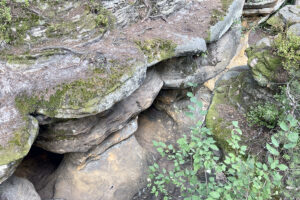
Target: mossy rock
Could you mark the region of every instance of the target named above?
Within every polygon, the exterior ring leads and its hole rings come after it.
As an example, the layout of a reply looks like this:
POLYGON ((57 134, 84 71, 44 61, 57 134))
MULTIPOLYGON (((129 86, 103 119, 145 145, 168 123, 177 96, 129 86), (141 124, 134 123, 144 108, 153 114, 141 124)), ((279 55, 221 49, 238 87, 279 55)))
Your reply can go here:
POLYGON ((249 152, 256 153, 263 149, 265 143, 264 138, 268 136, 263 134, 259 136, 260 132, 258 128, 249 126, 246 118, 246 114, 250 107, 258 102, 271 98, 271 95, 264 89, 259 86, 254 80, 248 67, 237 67, 229 71, 218 80, 214 91, 214 95, 206 117, 206 126, 211 129, 214 137, 218 145, 223 151, 226 154, 233 151, 233 150, 228 143, 228 140, 231 136, 231 132, 233 128, 232 121, 238 121, 243 134, 241 144, 248 146, 249 152), (252 138, 261 137, 254 142, 252 138))
POLYGON ((3 145, 3 140, 0 144, 0 180, 0 184, 7 178, 11 175, 19 163, 22 158, 26 156, 28 153, 38 133, 39 128, 38 123, 36 119, 30 116, 24 116, 23 126, 15 129, 12 134, 3 139, 4 140, 8 139, 7 143, 3 145))
POLYGON ((280 57, 275 55, 272 53, 273 51, 272 47, 267 46, 263 44, 259 45, 261 46, 254 46, 247 49, 246 51, 248 58, 248 64, 251 68, 251 71, 255 80, 257 81, 260 86, 266 86, 271 87, 272 83, 281 83, 286 81, 287 80, 287 76, 286 72, 284 72, 282 65, 282 61, 280 57))
POLYGON ((242 14, 244 4, 244 0, 221 0, 221 8, 219 9, 214 9, 211 14, 210 19, 210 24, 211 26, 208 32, 206 39, 207 42, 212 42, 216 41, 222 37, 228 30, 232 25, 233 24, 239 21, 242 14))

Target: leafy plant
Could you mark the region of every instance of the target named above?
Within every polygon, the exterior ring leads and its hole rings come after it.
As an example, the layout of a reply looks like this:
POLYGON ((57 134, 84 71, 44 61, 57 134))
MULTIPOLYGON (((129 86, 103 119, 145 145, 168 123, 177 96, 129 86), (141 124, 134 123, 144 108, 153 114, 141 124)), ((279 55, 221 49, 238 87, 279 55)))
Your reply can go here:
POLYGON ((299 70, 300 64, 300 37, 292 33, 286 33, 282 32, 284 33, 279 33, 277 37, 274 40, 273 46, 274 48, 275 54, 282 58, 282 62, 284 69, 291 73, 295 72, 299 70))
POLYGON ((275 128, 279 119, 283 117, 281 115, 280 117, 281 111, 278 107, 278 106, 273 103, 267 102, 268 103, 263 103, 256 105, 258 106, 253 106, 251 107, 249 112, 247 112, 247 119, 250 125, 254 125, 254 124, 262 126, 264 126, 270 129, 275 128))
POLYGON ((8 27, 9 23, 10 23, 12 18, 11 15, 10 11, 10 7, 8 7, 8 5, 7 0, 0 0, 0 40, 3 39, 4 39, 5 32, 8 27))
MULTIPOLYGON (((223 159, 217 156, 218 148, 210 130, 202 126, 200 121, 191 129, 191 135, 185 135, 177 141, 178 147, 160 142, 154 142, 160 155, 172 163, 172 169, 161 168, 156 162, 150 168, 150 173, 149 177, 151 181, 148 185, 155 196, 161 195, 164 200, 172 199, 172 195, 168 191, 169 186, 171 185, 179 190, 181 195, 185 200, 202 199, 212 200, 215 199, 238 200, 240 199, 259 200, 296 197, 299 184, 299 154, 299 131, 298 122, 291 114, 287 118, 279 123, 280 130, 271 137, 271 141, 266 144, 266 162, 258 161, 254 155, 247 155, 247 146, 240 144, 242 132, 239 127, 237 121, 232 122, 233 128, 228 143, 234 151, 226 153, 223 159), (298 152, 295 156, 295 152, 298 152)), ((192 105, 188 108, 194 112, 197 105, 202 109, 202 104, 196 100, 192 93, 188 93, 192 105)), ((188 115, 194 117, 191 111, 188 115)))

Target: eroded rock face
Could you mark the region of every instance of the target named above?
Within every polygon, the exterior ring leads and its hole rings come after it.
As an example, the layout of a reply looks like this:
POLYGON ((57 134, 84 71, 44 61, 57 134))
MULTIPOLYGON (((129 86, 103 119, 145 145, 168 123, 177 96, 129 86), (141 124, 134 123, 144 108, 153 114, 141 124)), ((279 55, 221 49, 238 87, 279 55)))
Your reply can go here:
POLYGON ((266 86, 270 87, 273 83, 282 83, 288 80, 288 76, 287 72, 283 70, 282 66, 282 62, 280 57, 272 53, 271 41, 267 38, 263 38, 263 39, 257 42, 257 44, 247 49, 248 63, 251 68, 252 73, 254 78, 258 83, 261 86, 266 86))
POLYGON ((117 199, 115 200, 131 199, 134 194, 145 184, 145 178, 147 175, 147 167, 145 153, 132 134, 137 130, 137 120, 134 120, 121 130, 113 135, 86 155, 91 157, 83 162, 73 162, 75 157, 71 154, 66 156, 59 168, 53 175, 52 179, 44 189, 40 191, 42 198, 55 198, 78 200, 86 199, 93 200, 101 199, 106 200, 117 199), (107 148, 111 146, 108 150, 107 148))
POLYGON ((85 152, 92 148, 93 146, 98 145, 110 134, 124 127, 130 119, 138 115, 142 111, 148 108, 152 103, 162 87, 163 83, 159 76, 154 70, 150 70, 145 81, 142 86, 131 95, 115 105, 106 115, 93 116, 80 119, 77 119, 65 122, 56 123, 52 125, 51 124, 46 127, 44 131, 41 131, 37 144, 39 146, 49 151, 57 153, 76 152, 85 152))
POLYGON ((184 88, 189 87, 188 83, 191 82, 197 84, 201 84, 210 79, 214 77, 222 71, 223 71, 230 61, 235 54, 237 49, 241 34, 241 26, 237 26, 231 28, 221 39, 216 42, 209 44, 208 47, 207 52, 199 55, 176 58, 163 62, 155 66, 157 70, 161 75, 164 82, 164 88, 184 88))
MULTIPOLYGON (((73 1, 38 1, 30 2, 30 9, 26 8, 21 2, 14 4, 13 18, 7 30, 8 39, 0 41, 0 126, 0 137, 7 140, 1 140, 1 172, 1 183, 8 175, 8 171, 13 169, 10 165, 26 155, 33 141, 20 140, 20 145, 14 146, 17 151, 11 151, 8 142, 13 140, 17 134, 22 138, 33 138, 37 133, 37 124, 27 114, 39 114, 49 118, 69 119, 87 117, 100 114, 111 108, 116 103, 128 97, 141 86, 146 76, 147 68, 161 61, 174 57, 200 53, 206 50, 205 37, 207 41, 214 41, 220 38, 230 27, 234 20, 240 17, 244 0, 226 1, 226 6, 222 0, 218 0, 213 4, 208 0, 201 1, 195 0, 189 1, 179 0, 151 2, 151 6, 145 5, 139 1, 134 2, 121 0, 107 1, 73 1), (16 154, 8 159, 2 159, 5 152, 16 152, 16 154), (219 10, 222 14, 215 18, 211 16, 219 10)), ((95 139, 87 137, 86 141, 76 149, 69 148, 77 144, 76 142, 64 143, 57 142, 55 152, 87 151, 90 147, 103 141, 105 137, 100 136, 95 139)), ((82 134, 85 130, 79 130, 73 134, 82 134)), ((2 34, 0 38, 7 37, 2 34)))
POLYGON ((279 12, 278 12, 267 21, 268 24, 276 28, 282 27, 286 25, 290 26, 291 25, 298 23, 300 23, 300 10, 299 6, 293 5, 287 5, 279 10, 279 12))
POLYGON ((267 15, 272 13, 279 9, 282 4, 285 3, 285 0, 249 0, 245 2, 244 8, 243 15, 248 16, 267 15))
POLYGON ((6 132, 1 136, 0 144, 2 148, 0 150, 0 184, 11 175, 24 156, 26 156, 30 149, 38 133, 38 123, 36 119, 30 116, 24 117, 26 121, 20 124, 24 126, 14 130, 11 134, 6 132))
POLYGON ((177 140, 185 134, 189 135, 190 131, 190 127, 194 125, 199 121, 204 122, 205 118, 205 113, 200 114, 201 111, 207 110, 211 100, 212 95, 208 88, 202 86, 197 89, 194 93, 197 100, 203 103, 203 108, 197 108, 193 113, 195 117, 194 120, 187 116, 186 112, 190 111, 188 107, 191 103, 186 95, 186 93, 179 90, 163 90, 157 98, 157 100, 152 107, 143 113, 139 117, 139 127, 135 135, 138 141, 145 150, 151 155, 157 155, 156 147, 153 146, 153 141, 157 141, 162 142, 176 146, 177 140))
POLYGON ((15 177, 17 176, 13 176, 0 185, 0 199, 3 200, 41 200, 40 196, 39 196, 34 187, 32 183, 27 180, 23 178, 15 177))

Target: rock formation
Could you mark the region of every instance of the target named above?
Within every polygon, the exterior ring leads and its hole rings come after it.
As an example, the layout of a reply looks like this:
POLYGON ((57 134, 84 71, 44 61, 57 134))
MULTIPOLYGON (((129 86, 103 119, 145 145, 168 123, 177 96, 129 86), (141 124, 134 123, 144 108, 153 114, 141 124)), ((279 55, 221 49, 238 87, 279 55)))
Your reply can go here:
MULTIPOLYGON (((148 165, 161 160, 152 144, 155 139, 176 146, 177 139, 188 133, 192 125, 199 120, 212 129, 219 146, 226 152, 231 150, 226 144, 231 121, 238 118, 247 138, 258 138, 259 130, 248 126, 244 115, 250 106, 260 101, 272 101, 269 84, 282 78, 275 76, 282 69, 280 60, 270 52, 272 37, 264 38, 248 50, 249 66, 235 68, 221 75, 237 52, 242 28, 239 23, 243 10, 244 0, 216 0, 212 3, 207 0, 169 0, 146 1, 123 0, 63 1, 30 1, 29 7, 20 2, 14 2, 13 16, 5 35, 0 31, 0 200, 28 199, 59 200, 128 200, 146 195, 148 199, 153 198, 148 194, 142 194, 147 184, 148 165), (190 102, 186 95, 192 89, 196 99, 203 102, 203 108, 194 111, 196 119, 192 120, 185 115, 190 102), (218 75, 221 76, 213 92, 202 84, 218 75), (197 88, 191 89, 190 82, 198 84, 197 88), (29 151, 33 152, 23 160, 29 151)), ((268 24, 275 27, 282 23, 292 22, 290 30, 299 35, 299 9, 295 6, 286 6, 268 20, 268 24)), ((246 1, 244 13, 259 9, 269 8, 273 11, 282 0, 260 2, 246 1)), ((260 138, 261 144, 253 147, 253 153, 262 150, 265 138, 260 138)), ((252 141, 244 139, 248 144, 252 141)))

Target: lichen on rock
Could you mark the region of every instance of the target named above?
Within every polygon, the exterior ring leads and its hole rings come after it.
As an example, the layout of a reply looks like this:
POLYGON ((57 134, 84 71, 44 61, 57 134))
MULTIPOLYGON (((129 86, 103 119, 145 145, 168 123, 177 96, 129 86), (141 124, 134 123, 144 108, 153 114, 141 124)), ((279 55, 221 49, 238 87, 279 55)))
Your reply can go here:
POLYGON ((175 54, 176 44, 170 40, 156 39, 152 39, 150 40, 140 41, 136 41, 137 46, 139 47, 141 51, 145 54, 147 58, 149 63, 150 63, 157 60, 165 60, 174 56, 175 54))

